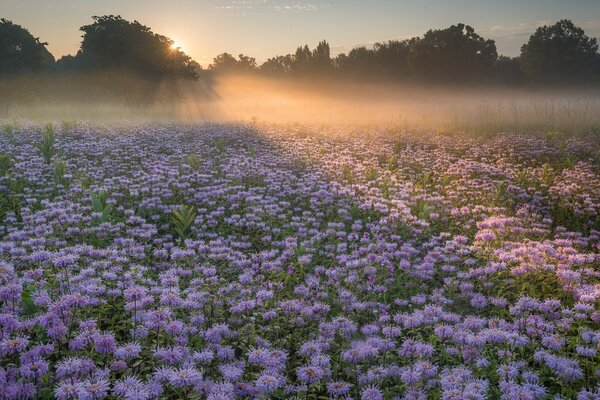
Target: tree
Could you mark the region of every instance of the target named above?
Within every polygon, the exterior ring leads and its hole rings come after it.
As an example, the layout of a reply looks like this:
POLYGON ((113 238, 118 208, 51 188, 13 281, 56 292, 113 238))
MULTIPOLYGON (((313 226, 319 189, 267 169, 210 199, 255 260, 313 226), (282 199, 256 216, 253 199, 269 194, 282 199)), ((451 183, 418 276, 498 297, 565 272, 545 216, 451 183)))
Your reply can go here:
POLYGON ((290 71, 298 75, 315 76, 328 74, 333 71, 334 64, 330 54, 330 45, 324 40, 318 43, 316 48, 311 51, 308 45, 298 47, 294 55, 292 56, 293 60, 290 71))
POLYGON ((278 56, 270 58, 266 61, 260 66, 260 71, 266 74, 271 75, 283 75, 290 72, 293 66, 294 60, 292 55, 290 54, 284 56, 278 56))
POLYGON ((210 70, 219 74, 242 73, 248 73, 257 70, 257 64, 255 58, 247 56, 243 54, 239 54, 238 59, 228 53, 222 53, 215 57, 209 67, 210 70))
POLYGON ((51 69, 54 63, 54 56, 46 49, 47 43, 41 41, 35 37, 26 29, 5 19, 0 19, 0 115, 6 114, 12 106, 19 102, 26 101, 32 101, 38 97, 39 93, 45 86, 41 85, 40 76, 33 74, 51 69))
POLYGON ((382 76, 400 79, 406 79, 410 73, 408 59, 415 40, 411 38, 410 40, 396 41, 390 41, 382 43, 376 43, 373 48, 375 55, 375 64, 376 64, 374 73, 382 76))
POLYGON ((174 48, 174 42, 165 36, 154 33, 150 28, 141 24, 137 21, 130 22, 117 15, 93 16, 94 23, 83 26, 79 29, 83 32, 83 38, 80 49, 76 57, 83 68, 93 70, 118 70, 132 72, 141 76, 152 78, 173 78, 198 79, 198 65, 191 58, 178 48, 174 48))
POLYGON ((157 99, 159 92, 168 95, 177 90, 174 80, 198 80, 201 67, 180 49, 175 47, 173 41, 167 37, 153 32, 150 28, 136 21, 130 22, 117 15, 92 16, 94 23, 80 27, 83 33, 80 49, 74 57, 62 57, 57 66, 59 71, 91 74, 88 85, 95 85, 95 91, 107 91, 117 96, 132 108, 147 108, 157 99))
POLYGON ((312 57, 312 53, 308 45, 298 47, 294 55, 294 60, 292 70, 297 73, 304 73, 309 71, 312 57))
POLYGON ((433 81, 444 82, 469 81, 484 79, 491 73, 493 64, 497 57, 497 52, 494 40, 487 40, 475 33, 474 29, 467 25, 460 23, 441 30, 430 30, 421 38, 414 40, 409 59, 410 71, 417 77, 433 81))
POLYGON ((360 46, 352 49, 347 54, 341 54, 336 57, 335 64, 337 69, 341 74, 353 79, 370 79, 373 75, 373 68, 375 64, 375 58, 376 56, 375 51, 364 46, 360 46))
POLYGON ((564 19, 550 26, 546 25, 538 28, 521 49, 521 61, 523 72, 534 82, 569 82, 587 80, 598 71, 598 48, 597 39, 586 36, 583 29, 577 26, 570 20, 564 19))
POLYGON ((246 72, 252 72, 254 71, 258 68, 255 57, 250 57, 243 54, 239 54, 238 59, 239 59, 238 64, 239 67, 241 71, 246 72))
POLYGON ((386 79, 405 79, 409 77, 410 73, 408 65, 408 57, 410 53, 413 40, 392 41, 376 43, 371 49, 364 46, 357 47, 351 50, 347 55, 343 54, 338 55, 335 61, 336 67, 340 73, 349 77, 372 81, 386 79))
POLYGON ((496 83, 513 85, 526 83, 527 78, 522 71, 520 57, 515 57, 499 56, 493 67, 494 72, 493 76, 496 83))
POLYGON ((330 55, 330 47, 327 41, 323 40, 324 41, 319 42, 316 48, 312 51, 311 60, 311 68, 315 73, 320 74, 326 74, 332 71, 333 65, 333 61, 330 55))
POLYGON ((31 72, 37 72, 51 68, 54 63, 54 58, 50 52, 46 49, 48 43, 40 42, 39 38, 36 38, 26 29, 5 19, 0 19, 0 74, 31 72))

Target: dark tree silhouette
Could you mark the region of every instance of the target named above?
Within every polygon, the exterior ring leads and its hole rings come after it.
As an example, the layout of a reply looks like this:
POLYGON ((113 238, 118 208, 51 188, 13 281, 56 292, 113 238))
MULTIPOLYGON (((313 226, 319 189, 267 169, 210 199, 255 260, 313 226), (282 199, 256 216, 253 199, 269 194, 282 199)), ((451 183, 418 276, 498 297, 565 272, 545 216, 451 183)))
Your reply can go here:
POLYGON ((375 55, 375 60, 376 66, 373 72, 382 76, 402 79, 406 79, 410 74, 408 59, 415 41, 415 39, 409 39, 411 40, 395 41, 390 41, 382 43, 376 43, 373 48, 375 55))
POLYGON ((521 68, 521 62, 519 57, 515 57, 499 56, 493 66, 493 78, 496 83, 500 83, 514 85, 526 83, 527 79, 521 68))
POLYGON ((238 60, 233 56, 229 53, 222 53, 213 58, 212 62, 209 66, 209 70, 219 73, 228 73, 236 71, 238 67, 238 60))
POLYGON ((324 40, 319 42, 316 48, 311 51, 307 44, 306 45, 297 49, 294 59, 293 70, 294 71, 300 74, 307 74, 312 76, 325 75, 329 74, 333 69, 333 61, 330 55, 330 47, 327 41, 324 40))
POLYGON ((154 78, 175 78, 194 79, 198 78, 197 64, 187 55, 178 48, 173 48, 174 42, 165 36, 154 33, 150 28, 141 24, 137 21, 130 22, 118 16, 112 15, 93 17, 94 23, 83 26, 79 29, 83 32, 83 38, 80 49, 76 57, 84 68, 100 70, 119 69, 154 78))
POLYGON ((474 29, 467 25, 460 23, 441 30, 429 30, 423 37, 414 41, 409 59, 409 64, 412 72, 415 76, 429 80, 441 82, 472 81, 483 79, 490 74, 493 64, 497 57, 497 52, 494 40, 487 40, 475 33, 474 29))
POLYGON ((167 81, 171 82, 182 79, 198 79, 201 67, 181 50, 173 47, 174 42, 165 36, 154 33, 150 28, 141 24, 137 21, 130 22, 117 15, 93 16, 93 23, 79 28, 83 33, 80 49, 74 58, 64 56, 58 64, 60 70, 92 73, 99 86, 107 88, 122 99, 130 106, 136 108, 150 106, 156 99, 161 85, 167 87, 166 91, 171 92, 177 88, 175 84, 162 85, 167 81))
POLYGON ((5 19, 0 19, 0 73, 5 74, 10 73, 37 72, 51 68, 54 63, 54 57, 46 48, 47 43, 40 42, 39 38, 36 38, 26 29, 5 19))
POLYGON ((30 101, 36 97, 39 84, 39 73, 51 69, 54 63, 54 58, 46 48, 47 43, 42 42, 36 38, 26 29, 5 19, 0 19, 0 114, 6 114, 11 106, 18 101, 30 101))
POLYGON ((294 62, 294 57, 289 54, 285 56, 278 56, 271 58, 264 62, 260 67, 260 71, 266 74, 271 75, 281 76, 287 74, 292 70, 294 62))
POLYGON ((376 78, 373 73, 373 69, 376 57, 375 51, 364 46, 360 46, 352 49, 346 54, 339 54, 335 60, 335 65, 339 73, 347 77, 354 79, 360 79, 371 80, 371 78, 376 78))
POLYGON ((310 62, 311 68, 315 73, 320 74, 327 74, 331 72, 333 68, 333 61, 330 54, 330 47, 327 41, 323 40, 324 41, 319 42, 316 48, 312 52, 310 62))
POLYGON ((229 53, 222 53, 215 57, 209 67, 209 70, 215 73, 220 74, 243 73, 248 73, 257 70, 257 64, 255 58, 250 57, 240 53, 237 59, 229 53))
POLYGON ((296 73, 300 73, 300 74, 309 72, 312 58, 312 53, 308 45, 298 47, 293 57, 294 61, 292 67, 292 71, 296 73))
POLYGON ((414 39, 402 41, 393 41, 377 43, 370 49, 364 46, 358 47, 351 50, 347 55, 341 54, 336 57, 335 64, 341 74, 352 78, 371 81, 373 80, 394 79, 407 79, 410 75, 408 64, 408 57, 410 53, 412 44, 414 39))
POLYGON ((265 74, 283 76, 281 75, 289 74, 295 77, 302 77, 311 78, 332 76, 335 71, 336 66, 333 59, 331 58, 330 47, 327 41, 324 40, 318 43, 317 47, 311 50, 308 45, 300 46, 296 49, 295 53, 282 56, 271 57, 260 66, 259 71, 265 74))
POLYGON ((539 27, 536 31, 521 48, 521 60, 522 68, 528 78, 535 82, 570 82, 588 80, 594 75, 598 73, 598 48, 597 39, 586 36, 583 29, 575 25, 571 20, 563 19, 552 25, 539 27))

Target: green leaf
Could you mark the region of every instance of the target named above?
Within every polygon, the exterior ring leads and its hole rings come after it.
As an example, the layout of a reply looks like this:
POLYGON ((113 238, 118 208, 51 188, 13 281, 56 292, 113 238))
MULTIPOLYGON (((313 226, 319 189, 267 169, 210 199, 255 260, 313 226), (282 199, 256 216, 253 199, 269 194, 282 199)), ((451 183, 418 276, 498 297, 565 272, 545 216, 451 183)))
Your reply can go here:
POLYGON ((38 308, 35 304, 32 298, 32 293, 36 288, 32 285, 28 285, 22 292, 21 297, 21 305, 25 315, 31 315, 35 314, 38 310, 38 308))

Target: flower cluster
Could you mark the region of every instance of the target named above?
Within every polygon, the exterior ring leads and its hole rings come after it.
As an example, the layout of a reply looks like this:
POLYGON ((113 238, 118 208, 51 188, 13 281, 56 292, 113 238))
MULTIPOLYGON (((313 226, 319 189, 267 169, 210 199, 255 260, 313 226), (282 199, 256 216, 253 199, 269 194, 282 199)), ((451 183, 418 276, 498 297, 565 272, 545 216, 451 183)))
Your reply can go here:
MULTIPOLYGON (((0 181, 0 399, 112 399, 143 400, 164 398, 251 399, 325 398, 336 399, 597 399, 600 394, 600 173, 594 161, 535 136, 507 134, 488 138, 381 132, 373 128, 318 129, 231 124, 126 126, 103 127, 81 124, 73 130, 56 134, 55 164, 46 162, 36 145, 41 139, 37 125, 23 123, 15 135, 0 137, 0 151, 10 157, 0 181)), ((597 146, 594 138, 580 138, 577 146, 597 146)))

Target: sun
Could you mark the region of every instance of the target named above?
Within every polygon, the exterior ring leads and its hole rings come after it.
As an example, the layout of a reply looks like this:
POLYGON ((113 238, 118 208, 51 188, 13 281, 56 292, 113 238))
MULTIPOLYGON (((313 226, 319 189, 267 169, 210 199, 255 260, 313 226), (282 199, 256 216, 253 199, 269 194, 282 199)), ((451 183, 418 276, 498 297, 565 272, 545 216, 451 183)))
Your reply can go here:
POLYGON ((178 44, 174 42, 173 42, 170 47, 172 47, 170 48, 174 50, 178 49, 181 49, 181 46, 178 44))

